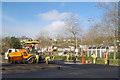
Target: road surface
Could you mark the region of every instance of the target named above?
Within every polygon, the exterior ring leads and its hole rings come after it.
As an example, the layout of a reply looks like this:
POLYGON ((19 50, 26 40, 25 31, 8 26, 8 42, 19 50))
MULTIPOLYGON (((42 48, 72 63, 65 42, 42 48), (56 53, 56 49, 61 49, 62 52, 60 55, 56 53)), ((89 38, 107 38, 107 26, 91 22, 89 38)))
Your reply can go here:
POLYGON ((3 70, 2 77, 5 78, 118 78, 118 66, 107 66, 95 64, 76 64, 66 63, 63 61, 56 61, 56 63, 54 64, 47 64, 43 63, 37 64, 13 64, 15 65, 11 64, 3 64, 2 69, 3 69, 2 72, 3 70))

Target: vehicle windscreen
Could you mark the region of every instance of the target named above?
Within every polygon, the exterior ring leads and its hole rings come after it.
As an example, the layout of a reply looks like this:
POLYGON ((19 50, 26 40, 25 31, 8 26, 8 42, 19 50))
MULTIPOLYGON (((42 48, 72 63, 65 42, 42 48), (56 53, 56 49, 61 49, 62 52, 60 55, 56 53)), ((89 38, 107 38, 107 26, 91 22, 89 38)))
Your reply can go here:
POLYGON ((32 52, 28 52, 28 54, 36 54, 36 52, 30 51, 32 52))
POLYGON ((12 49, 11 51, 10 49, 8 53, 12 53, 12 49))

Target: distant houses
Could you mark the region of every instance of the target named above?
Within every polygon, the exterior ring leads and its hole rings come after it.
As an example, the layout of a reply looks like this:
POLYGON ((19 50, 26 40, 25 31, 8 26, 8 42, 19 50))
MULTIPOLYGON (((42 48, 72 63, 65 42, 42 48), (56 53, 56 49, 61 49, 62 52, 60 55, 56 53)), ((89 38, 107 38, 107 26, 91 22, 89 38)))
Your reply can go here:
MULTIPOLYGON (((74 47, 73 40, 69 39, 58 40, 56 39, 52 39, 51 43, 52 41, 51 45, 47 46, 47 45, 43 47, 42 48, 40 44, 40 50, 43 52, 53 52, 53 51, 58 53, 61 52, 74 52, 74 47)), ((107 52, 112 53, 114 53, 114 45, 113 44, 111 45, 107 45, 109 44, 105 45, 105 44, 101 46, 89 45, 79 45, 78 43, 77 47, 78 51, 79 51, 80 55, 86 54, 87 56, 91 56, 93 52, 94 53, 96 54, 96 57, 104 57, 104 54, 107 49, 110 50, 107 52)), ((28 41, 28 39, 24 39, 20 41, 22 42, 20 43, 23 43, 27 41, 28 41)), ((118 49, 117 47, 117 49, 116 52, 118 49)))
POLYGON ((59 52, 67 52, 74 51, 74 46, 70 44, 66 43, 61 44, 56 46, 54 46, 54 50, 58 51, 59 52))

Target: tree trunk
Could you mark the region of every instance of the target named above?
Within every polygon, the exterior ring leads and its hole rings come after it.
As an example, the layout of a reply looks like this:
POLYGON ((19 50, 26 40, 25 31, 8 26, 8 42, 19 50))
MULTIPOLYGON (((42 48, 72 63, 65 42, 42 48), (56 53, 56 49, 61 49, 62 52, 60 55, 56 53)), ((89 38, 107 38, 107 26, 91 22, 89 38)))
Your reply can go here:
POLYGON ((115 32, 114 45, 114 59, 116 59, 116 52, 117 48, 116 50, 117 42, 117 20, 115 18, 115 32))
POLYGON ((116 43, 117 41, 115 36, 114 45, 114 59, 116 59, 116 43))
POLYGON ((117 40, 117 16, 115 12, 116 8, 116 1, 115 3, 115 8, 114 12, 115 20, 115 32, 114 45, 114 59, 116 59, 116 52, 117 40))

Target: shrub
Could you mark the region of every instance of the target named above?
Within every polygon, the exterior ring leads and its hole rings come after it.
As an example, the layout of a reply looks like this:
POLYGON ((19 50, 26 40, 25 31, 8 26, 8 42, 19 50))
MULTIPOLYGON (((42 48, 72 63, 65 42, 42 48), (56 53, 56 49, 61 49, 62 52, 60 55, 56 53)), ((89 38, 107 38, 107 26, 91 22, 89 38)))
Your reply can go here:
MULTIPOLYGON (((111 59, 109 59, 109 64, 118 65, 120 65, 119 62, 120 64, 120 59, 115 59, 117 60, 111 59)), ((105 64, 104 58, 98 58, 96 62, 98 64, 105 64)))

